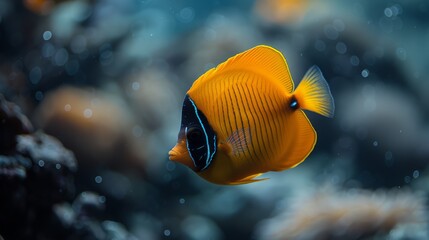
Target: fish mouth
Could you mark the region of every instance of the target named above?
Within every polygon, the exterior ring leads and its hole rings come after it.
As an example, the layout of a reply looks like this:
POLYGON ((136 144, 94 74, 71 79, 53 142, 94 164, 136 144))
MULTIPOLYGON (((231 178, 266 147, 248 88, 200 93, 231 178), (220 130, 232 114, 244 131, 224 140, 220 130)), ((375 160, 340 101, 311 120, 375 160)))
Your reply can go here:
POLYGON ((173 150, 170 150, 168 154, 169 154, 169 160, 174 161, 176 161, 180 154, 180 152, 179 154, 176 150, 172 149, 173 150))

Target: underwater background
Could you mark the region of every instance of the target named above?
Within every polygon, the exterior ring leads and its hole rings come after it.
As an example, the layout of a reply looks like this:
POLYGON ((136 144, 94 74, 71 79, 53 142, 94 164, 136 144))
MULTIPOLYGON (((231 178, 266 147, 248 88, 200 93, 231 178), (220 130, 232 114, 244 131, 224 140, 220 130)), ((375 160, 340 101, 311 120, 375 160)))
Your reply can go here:
POLYGON ((219 0, 215 1, 131 0, 0 0, 0 159, 0 239, 181 239, 185 240, 260 239, 429 239, 428 218, 429 168, 429 2, 425 0, 370 1, 310 0, 219 0), (259 44, 269 45, 283 52, 296 85, 311 65, 319 66, 330 86, 336 105, 335 117, 331 119, 307 113, 319 136, 316 147, 307 159, 293 170, 263 174, 270 180, 239 186, 222 186, 209 183, 187 168, 168 160, 168 152, 177 140, 183 98, 193 81, 206 71, 234 55, 259 44))

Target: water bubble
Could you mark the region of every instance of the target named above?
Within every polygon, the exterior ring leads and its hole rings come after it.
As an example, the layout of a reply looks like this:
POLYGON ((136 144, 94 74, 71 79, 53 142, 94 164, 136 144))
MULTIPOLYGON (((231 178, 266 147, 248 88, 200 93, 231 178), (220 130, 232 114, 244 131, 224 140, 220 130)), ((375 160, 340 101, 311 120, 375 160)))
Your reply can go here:
POLYGON ((66 64, 68 60, 69 55, 68 54, 67 50, 64 48, 60 48, 55 54, 54 59, 53 59, 55 64, 58 66, 62 66, 66 64))
POLYGON ((100 63, 105 66, 111 64, 113 60, 113 52, 110 50, 106 50, 102 52, 99 59, 100 63))
POLYGON ((363 69, 361 73, 362 77, 367 78, 369 75, 369 70, 368 69, 364 69, 364 71, 363 69))
POLYGON ((337 39, 339 35, 338 31, 335 29, 333 25, 328 25, 324 27, 324 33, 327 38, 333 40, 337 39))
POLYGON ((164 235, 168 237, 169 236, 171 235, 171 231, 169 229, 165 229, 164 231, 164 235))
POLYGON ((44 167, 45 163, 43 160, 39 160, 38 163, 38 164, 40 167, 44 167))
POLYGON ((411 177, 409 176, 405 176, 404 178, 404 182, 408 184, 409 183, 411 182, 411 177))
POLYGON ((393 13, 391 8, 385 8, 384 11, 385 16, 390 18, 391 17, 393 16, 393 13))
POLYGON ((393 155, 391 151, 387 151, 385 154, 385 162, 386 166, 391 167, 393 164, 393 155))
POLYGON ((140 87, 140 83, 138 82, 133 82, 132 85, 132 89, 136 91, 137 89, 138 91, 140 87))
POLYGON ((316 40, 314 46, 316 50, 321 51, 319 52, 325 51, 326 47, 326 44, 321 40, 316 40))
POLYGON ((342 42, 338 42, 336 45, 336 49, 338 53, 343 54, 347 52, 347 48, 346 44, 342 42))
POLYGON ((340 32, 345 30, 345 26, 344 22, 340 19, 336 19, 333 21, 333 25, 336 31, 340 32))
POLYGON ((396 16, 400 14, 402 14, 403 10, 401 5, 397 4, 394 4, 391 8, 392 11, 394 16, 396 16))
POLYGON ((100 176, 96 176, 95 178, 95 182, 98 184, 102 182, 102 177, 100 176))
POLYGON ((184 204, 185 203, 185 199, 184 198, 180 198, 179 201, 180 204, 184 204))
POLYGON ((42 76, 42 69, 41 71, 40 67, 35 67, 30 71, 29 75, 29 79, 32 84, 36 84, 39 83, 40 80, 42 76))
POLYGON ((41 91, 37 91, 35 94, 35 98, 37 101, 41 101, 42 100, 44 96, 42 92, 41 91))
POLYGON ((354 55, 350 57, 350 63, 354 66, 358 66, 360 62, 359 58, 356 56, 354 55))
POLYGON ((52 57, 55 53, 55 49, 54 45, 53 45, 50 43, 45 43, 42 48, 42 56, 46 58, 52 57))
POLYGON ((83 114, 85 118, 91 118, 93 114, 92 110, 88 108, 84 110, 83 114))
POLYGON ((379 141, 374 141, 373 144, 374 147, 377 147, 379 145, 378 142, 379 141))
POLYGON ((98 200, 99 200, 100 203, 105 203, 106 201, 106 197, 104 196, 99 196, 98 200))
POLYGON ((388 160, 392 160, 393 158, 393 153, 391 151, 387 151, 385 154, 385 159, 388 160))
POLYGON ((420 171, 416 170, 414 171, 413 172, 413 178, 416 179, 419 177, 419 172, 420 171))
POLYGON ((174 162, 170 161, 169 160, 166 164, 166 167, 167 171, 173 171, 175 169, 176 165, 174 162))
POLYGON ((55 166, 57 170, 61 169, 61 164, 57 163, 56 166, 55 166))
POLYGON ((43 39, 46 41, 50 40, 52 36, 52 33, 49 31, 45 31, 43 34, 43 39))
POLYGON ((64 110, 67 112, 71 111, 71 105, 70 104, 66 104, 64 107, 64 110))
POLYGON ((210 28, 207 28, 204 33, 204 38, 207 40, 212 40, 216 39, 217 35, 217 33, 214 29, 210 28))
POLYGON ((132 133, 134 137, 138 138, 142 136, 143 132, 143 128, 141 126, 137 125, 135 125, 132 130, 132 133))
POLYGON ((191 22, 194 18, 195 14, 193 8, 188 7, 184 7, 186 8, 181 9, 178 15, 179 22, 180 21, 184 23, 188 23, 191 22))

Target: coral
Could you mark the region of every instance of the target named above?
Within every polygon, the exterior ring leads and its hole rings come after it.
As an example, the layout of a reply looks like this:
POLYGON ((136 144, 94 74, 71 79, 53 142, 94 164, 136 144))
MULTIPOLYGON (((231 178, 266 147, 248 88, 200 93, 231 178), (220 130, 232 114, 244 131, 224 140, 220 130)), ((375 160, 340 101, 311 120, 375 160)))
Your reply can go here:
MULTIPOLYGON (((307 196, 295 199, 291 204, 288 210, 283 214, 267 221, 260 229, 260 239, 297 239, 301 240, 322 239, 360 239, 377 236, 385 236, 390 233, 398 227, 405 226, 418 226, 419 236, 423 236, 428 237, 425 227, 427 220, 425 216, 426 212, 424 203, 425 199, 417 194, 413 194, 408 191, 401 191, 397 190, 385 191, 350 190, 342 192, 329 189, 321 189, 307 196)), ((414 232, 406 231, 407 234, 417 234, 413 228, 409 228, 414 232)))
POLYGON ((119 98, 114 98, 113 95, 108 95, 102 91, 86 89, 80 89, 73 87, 62 87, 46 96, 44 101, 38 106, 36 122, 45 131, 61 140, 65 146, 69 148, 75 153, 80 165, 95 166, 110 165, 125 165, 123 160, 126 159, 128 163, 132 162, 133 166, 142 167, 142 158, 139 153, 142 149, 142 145, 136 152, 132 136, 134 121, 128 110, 127 105, 119 98))
POLYGON ((113 221, 100 221, 105 209, 105 197, 89 192, 83 192, 74 200, 71 206, 67 202, 73 200, 75 191, 74 176, 77 170, 77 163, 73 153, 67 149, 56 139, 39 131, 31 134, 32 128, 30 123, 15 104, 6 101, 0 95, 0 132, 1 136, 0 153, 0 240, 4 236, 9 239, 134 239, 121 224, 113 221))
POLYGON ((33 128, 27 117, 22 114, 20 108, 15 104, 8 102, 4 99, 3 95, 0 94, 0 143, 0 154, 11 150, 15 147, 16 143, 16 135, 21 134, 26 134, 32 132, 33 128))

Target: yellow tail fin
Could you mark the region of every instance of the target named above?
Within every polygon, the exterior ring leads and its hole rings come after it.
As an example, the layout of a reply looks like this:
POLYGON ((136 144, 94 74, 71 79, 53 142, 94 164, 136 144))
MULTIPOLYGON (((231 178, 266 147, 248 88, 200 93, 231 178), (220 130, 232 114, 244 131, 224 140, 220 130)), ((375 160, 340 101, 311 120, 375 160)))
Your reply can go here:
POLYGON ((313 66, 307 71, 302 80, 296 89, 293 93, 296 99, 298 106, 303 109, 312 111, 327 117, 333 117, 335 109, 333 97, 332 96, 328 84, 324 78, 320 70, 317 66, 313 66))

